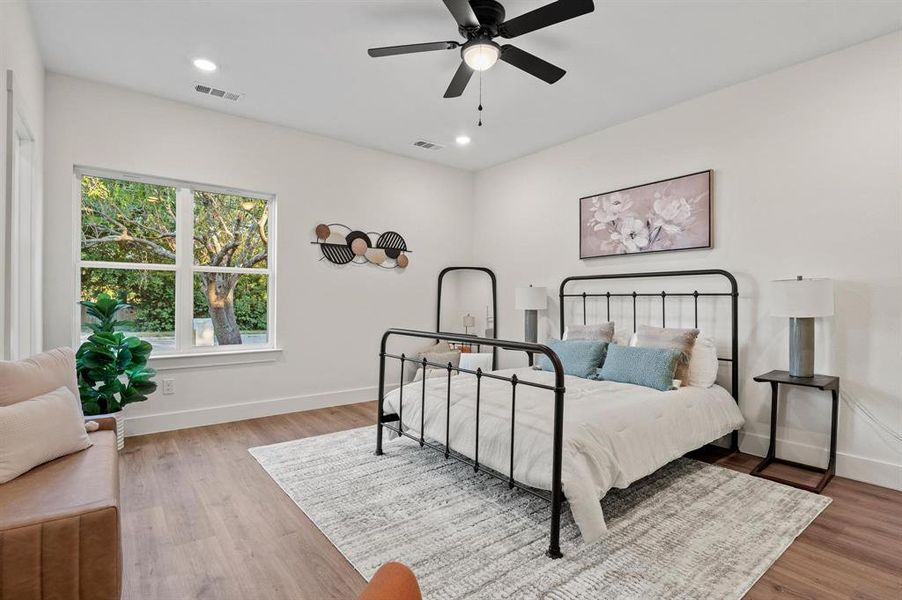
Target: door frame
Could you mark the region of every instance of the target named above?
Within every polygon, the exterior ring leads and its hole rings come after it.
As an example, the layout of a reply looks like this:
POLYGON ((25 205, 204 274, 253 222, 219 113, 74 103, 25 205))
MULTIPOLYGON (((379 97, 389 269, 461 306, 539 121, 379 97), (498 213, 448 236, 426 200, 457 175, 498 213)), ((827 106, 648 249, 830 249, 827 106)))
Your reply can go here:
POLYGON ((38 176, 39 172, 35 136, 28 122, 25 108, 19 96, 13 71, 6 70, 7 109, 6 174, 4 217, 4 269, 5 279, 3 306, 4 358, 16 360, 38 352, 42 347, 41 272, 42 218, 38 176))

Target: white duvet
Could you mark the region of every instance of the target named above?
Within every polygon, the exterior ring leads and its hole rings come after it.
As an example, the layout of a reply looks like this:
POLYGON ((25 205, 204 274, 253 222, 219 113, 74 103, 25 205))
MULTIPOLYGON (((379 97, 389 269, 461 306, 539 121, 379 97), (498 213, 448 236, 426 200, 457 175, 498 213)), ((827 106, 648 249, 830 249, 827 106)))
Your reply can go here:
MULTIPOLYGON (((563 491, 585 542, 595 541, 607 530, 599 500, 613 487, 624 488, 687 452, 715 440, 742 426, 744 419, 731 395, 718 385, 710 388, 689 387, 663 392, 640 386, 566 376, 562 470, 563 491)), ((553 392, 518 384, 517 388, 514 478, 522 483, 544 490, 551 489, 553 392)), ((511 384, 483 377, 480 410, 479 462, 506 475, 509 471, 511 384)), ((473 459, 474 453, 476 376, 463 374, 451 377, 450 448, 473 459)), ((445 444, 447 377, 426 379, 425 438, 445 444)), ((403 386, 403 424, 409 434, 420 435, 422 381, 403 386)), ((553 385, 555 374, 528 368, 495 371, 500 375, 553 385)), ((402 389, 396 389, 385 396, 385 412, 397 414, 402 389)))

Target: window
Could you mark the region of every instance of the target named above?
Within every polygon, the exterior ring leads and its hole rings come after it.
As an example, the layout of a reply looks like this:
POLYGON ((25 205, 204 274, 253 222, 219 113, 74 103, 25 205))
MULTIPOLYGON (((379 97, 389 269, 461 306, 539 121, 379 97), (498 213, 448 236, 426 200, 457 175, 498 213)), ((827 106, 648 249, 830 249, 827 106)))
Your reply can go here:
MULTIPOLYGON (((104 293, 131 305, 118 318, 128 321, 127 330, 152 343, 155 355, 205 352, 242 348, 273 348, 274 259, 270 233, 273 229, 274 198, 264 195, 136 176, 78 170, 80 225, 78 275, 79 300, 93 300, 104 293)), ((81 341, 90 335, 89 316, 77 305, 81 341)))

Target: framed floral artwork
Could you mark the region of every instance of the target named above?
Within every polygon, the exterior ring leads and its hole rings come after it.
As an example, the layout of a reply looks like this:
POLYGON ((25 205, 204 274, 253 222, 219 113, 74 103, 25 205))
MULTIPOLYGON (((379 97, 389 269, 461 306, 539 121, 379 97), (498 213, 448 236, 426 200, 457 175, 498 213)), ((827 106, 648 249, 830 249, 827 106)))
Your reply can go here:
POLYGON ((711 177, 712 171, 708 170, 586 197, 580 199, 580 259, 619 255, 705 248, 711 248, 711 177))

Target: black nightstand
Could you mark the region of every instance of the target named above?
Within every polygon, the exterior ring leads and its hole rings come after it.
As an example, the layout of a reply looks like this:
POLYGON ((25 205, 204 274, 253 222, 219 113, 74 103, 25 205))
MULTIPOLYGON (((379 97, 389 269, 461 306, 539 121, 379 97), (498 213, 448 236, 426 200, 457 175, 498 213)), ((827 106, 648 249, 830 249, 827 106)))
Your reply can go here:
POLYGON ((811 377, 793 377, 787 371, 776 370, 754 377, 754 381, 770 383, 772 388, 770 435, 769 448, 766 456, 749 474, 789 485, 819 494, 835 474, 837 429, 840 381, 839 377, 817 374, 811 377), (782 459, 775 457, 777 409, 778 405, 778 389, 780 384, 809 387, 832 392, 832 413, 829 460, 827 468, 825 469, 782 459), (762 473, 772 463, 782 464, 824 474, 821 480, 814 486, 806 485, 762 473))

